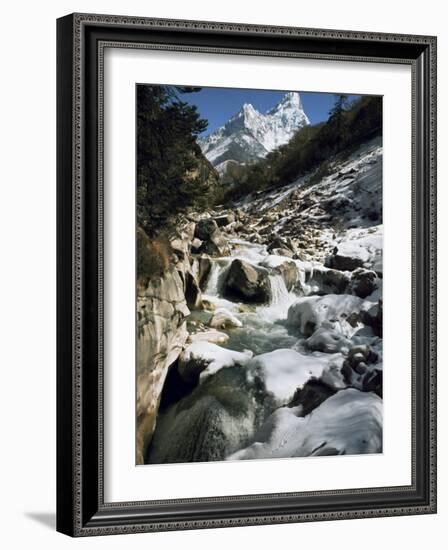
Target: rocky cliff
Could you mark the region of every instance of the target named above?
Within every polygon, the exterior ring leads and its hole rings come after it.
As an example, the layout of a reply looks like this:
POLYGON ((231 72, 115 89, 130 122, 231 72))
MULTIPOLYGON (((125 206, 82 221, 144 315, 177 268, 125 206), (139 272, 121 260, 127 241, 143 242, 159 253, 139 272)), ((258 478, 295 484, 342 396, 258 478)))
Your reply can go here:
MULTIPOLYGON (((140 272, 137 281, 137 351, 137 464, 144 464, 144 455, 154 432, 161 394, 169 366, 176 361, 184 346, 188 336, 186 320, 190 312, 187 301, 187 295, 193 296, 193 302, 189 305, 194 307, 194 302, 199 299, 200 291, 192 274, 189 258, 189 247, 194 233, 194 224, 186 224, 171 239, 163 252, 159 250, 159 254, 170 255, 165 258, 166 265, 149 277, 140 272)), ((139 238, 147 240, 147 246, 154 246, 149 239, 140 233, 139 238)))

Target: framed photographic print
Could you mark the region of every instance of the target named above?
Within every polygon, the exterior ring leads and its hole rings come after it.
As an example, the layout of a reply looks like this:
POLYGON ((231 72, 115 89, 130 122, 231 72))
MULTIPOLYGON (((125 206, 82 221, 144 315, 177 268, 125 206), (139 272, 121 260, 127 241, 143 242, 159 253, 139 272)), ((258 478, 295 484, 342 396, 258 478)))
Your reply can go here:
POLYGON ((436 512, 436 294, 435 269, 436 131, 436 39, 431 37, 83 14, 74 14, 58 20, 58 454, 57 529, 65 534, 79 536, 432 513, 436 512))

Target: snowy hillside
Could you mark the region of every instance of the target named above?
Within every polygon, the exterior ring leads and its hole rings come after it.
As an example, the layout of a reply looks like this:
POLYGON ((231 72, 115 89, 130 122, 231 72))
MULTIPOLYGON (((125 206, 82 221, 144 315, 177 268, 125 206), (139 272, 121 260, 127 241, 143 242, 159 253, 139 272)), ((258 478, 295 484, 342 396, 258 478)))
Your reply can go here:
POLYGON ((297 92, 288 92, 276 106, 265 114, 259 112, 250 104, 244 104, 239 112, 234 116, 223 126, 217 129, 208 136, 198 140, 203 152, 210 162, 219 170, 225 166, 226 161, 232 160, 241 163, 251 162, 265 157, 267 153, 288 142, 297 131, 304 126, 309 124, 309 120, 303 109, 300 97, 297 92))
POLYGON ((247 196, 238 204, 246 213, 256 217, 254 228, 261 236, 268 227, 279 236, 290 238, 302 238, 305 227, 312 228, 320 234, 320 238, 326 241, 325 235, 334 235, 335 231, 352 228, 368 228, 382 223, 382 143, 380 138, 375 138, 358 147, 345 161, 336 159, 329 163, 328 174, 313 184, 309 183, 314 174, 308 174, 283 187, 247 196))

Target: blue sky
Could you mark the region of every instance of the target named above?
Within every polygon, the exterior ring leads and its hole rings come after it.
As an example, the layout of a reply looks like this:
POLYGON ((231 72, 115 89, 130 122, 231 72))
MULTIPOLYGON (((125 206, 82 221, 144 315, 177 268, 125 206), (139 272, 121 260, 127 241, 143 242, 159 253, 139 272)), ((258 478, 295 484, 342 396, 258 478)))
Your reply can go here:
MULTIPOLYGON (((250 103, 260 112, 264 113, 277 104, 287 91, 275 91, 223 88, 208 88, 204 87, 201 91, 189 94, 182 94, 182 100, 196 105, 202 117, 209 121, 209 126, 203 135, 207 135, 211 132, 225 123, 232 116, 238 112, 244 103, 250 103)), ((311 92, 299 92, 302 99, 304 110, 312 124, 327 120, 329 111, 334 104, 335 95, 331 93, 311 92)), ((349 95, 350 101, 360 96, 349 95)))

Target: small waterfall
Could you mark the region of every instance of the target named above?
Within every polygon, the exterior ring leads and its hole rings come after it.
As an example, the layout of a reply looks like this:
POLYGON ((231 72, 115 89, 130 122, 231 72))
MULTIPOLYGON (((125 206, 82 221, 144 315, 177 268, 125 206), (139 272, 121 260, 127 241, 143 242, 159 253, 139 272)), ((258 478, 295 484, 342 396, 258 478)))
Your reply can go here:
POLYGON ((257 309, 258 316, 267 321, 273 322, 282 319, 286 319, 287 315, 288 309, 297 298, 295 294, 287 290, 283 277, 278 274, 274 275, 270 275, 269 277, 271 288, 271 292, 272 296, 270 305, 261 307, 257 309))
POLYGON ((218 285, 219 277, 221 270, 221 266, 217 261, 213 261, 210 273, 207 282, 204 292, 204 294, 211 296, 216 296, 218 293, 218 285))
POLYGON ((203 293, 203 297, 215 304, 216 307, 224 307, 230 310, 235 310, 238 305, 220 296, 220 291, 222 286, 222 282, 226 272, 230 265, 233 258, 220 258, 218 259, 213 259, 210 273, 203 293))

